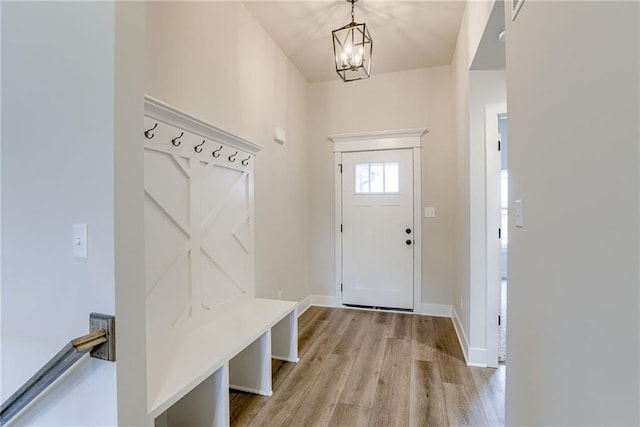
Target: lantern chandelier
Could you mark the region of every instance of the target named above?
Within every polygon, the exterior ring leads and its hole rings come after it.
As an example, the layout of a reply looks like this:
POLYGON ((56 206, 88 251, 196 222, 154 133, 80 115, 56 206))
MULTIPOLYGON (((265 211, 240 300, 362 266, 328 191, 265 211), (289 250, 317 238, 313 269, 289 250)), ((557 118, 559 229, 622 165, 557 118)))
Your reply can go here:
POLYGON ((351 4, 351 22, 343 27, 332 31, 335 63, 336 72, 344 82, 370 78, 370 73, 372 50, 372 39, 365 23, 356 23, 354 19, 354 3, 358 0, 345 0, 351 4))

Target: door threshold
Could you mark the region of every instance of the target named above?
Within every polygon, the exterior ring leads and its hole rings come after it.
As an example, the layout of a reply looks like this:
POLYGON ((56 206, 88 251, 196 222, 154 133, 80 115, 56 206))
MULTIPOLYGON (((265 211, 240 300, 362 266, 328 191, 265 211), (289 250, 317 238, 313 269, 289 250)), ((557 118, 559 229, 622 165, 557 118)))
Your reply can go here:
POLYGON ((347 304, 343 303, 342 305, 347 307, 367 310, 380 311, 388 311, 407 312, 411 313, 414 311, 413 309, 405 308, 386 307, 374 306, 361 305, 353 304, 347 304))

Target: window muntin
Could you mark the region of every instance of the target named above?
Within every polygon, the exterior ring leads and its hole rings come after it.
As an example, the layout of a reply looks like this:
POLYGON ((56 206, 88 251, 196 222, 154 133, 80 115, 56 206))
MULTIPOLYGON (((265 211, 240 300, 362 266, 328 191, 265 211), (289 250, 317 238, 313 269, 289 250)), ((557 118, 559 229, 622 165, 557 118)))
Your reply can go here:
POLYGON ((356 194, 372 194, 399 193, 399 162, 373 162, 371 163, 357 163, 355 166, 355 190, 356 194))

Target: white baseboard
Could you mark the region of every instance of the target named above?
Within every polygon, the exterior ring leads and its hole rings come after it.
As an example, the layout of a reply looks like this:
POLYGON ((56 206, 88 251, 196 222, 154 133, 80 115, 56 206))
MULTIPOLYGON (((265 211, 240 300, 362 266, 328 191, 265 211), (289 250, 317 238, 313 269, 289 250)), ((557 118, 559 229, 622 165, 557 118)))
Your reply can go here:
POLYGON ((469 347, 468 351, 467 364, 468 366, 483 367, 483 368, 487 367, 486 360, 486 354, 487 352, 485 348, 469 347))
POLYGON ((452 306, 452 318, 457 337, 461 347, 465 361, 468 366, 482 367, 486 367, 486 349, 484 348, 470 347, 461 321, 454 306, 452 306))
POLYGON ((317 306, 332 307, 336 307, 340 306, 334 296, 316 295, 312 295, 310 296, 311 300, 311 305, 317 306))
POLYGON ((452 318, 452 306, 443 304, 434 304, 422 303, 417 314, 432 316, 437 317, 445 317, 452 318))
POLYGON ((298 301, 297 310, 297 314, 299 318, 311 305, 312 297, 311 295, 310 295, 305 298, 299 302, 298 301))

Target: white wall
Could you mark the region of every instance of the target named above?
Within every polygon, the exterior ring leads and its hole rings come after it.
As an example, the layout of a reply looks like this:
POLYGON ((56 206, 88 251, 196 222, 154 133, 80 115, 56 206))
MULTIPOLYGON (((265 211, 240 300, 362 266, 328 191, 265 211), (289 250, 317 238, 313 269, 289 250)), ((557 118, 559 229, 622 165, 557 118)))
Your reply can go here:
POLYGON ((149 2, 147 6, 146 55, 146 93, 234 134, 265 147, 255 158, 256 296, 275 298, 280 290, 284 299, 300 300, 310 294, 309 163, 306 135, 307 82, 242 4, 235 2, 149 2), (287 141, 282 146, 272 140, 275 126, 286 129, 287 141))
POLYGON ((484 313, 486 285, 483 260, 484 251, 484 137, 480 138, 480 131, 484 136, 484 124, 479 128, 479 120, 484 118, 484 109, 480 117, 478 110, 484 102, 496 97, 504 96, 504 92, 493 95, 493 89, 500 90, 499 74, 481 74, 485 71, 473 71, 474 81, 472 93, 472 74, 470 70, 472 63, 491 13, 495 0, 467 2, 460 29, 452 64, 454 78, 456 118, 457 174, 457 193, 456 214, 454 226, 454 269, 455 273, 453 291, 454 308, 460 322, 457 326, 462 329, 464 350, 469 357, 469 346, 479 351, 471 357, 473 363, 483 363, 486 322, 484 313), (477 83, 488 83, 494 87, 484 89, 477 83))
POLYGON ((430 131, 424 138, 422 153, 423 185, 423 205, 437 207, 437 218, 423 220, 423 283, 422 298, 424 303, 452 305, 451 285, 453 274, 453 226, 456 180, 455 146, 453 139, 453 92, 450 66, 375 75, 369 79, 345 84, 338 80, 310 85, 308 126, 309 130, 310 158, 309 166, 312 179, 311 221, 312 227, 312 293, 323 295, 335 295, 334 272, 334 182, 333 145, 327 138, 330 134, 425 127, 430 131))
POLYGON ((516 199, 524 200, 524 229, 509 225, 509 323, 508 328, 509 358, 506 401, 508 425, 638 425, 640 421, 639 241, 639 187, 640 14, 638 2, 526 2, 513 23, 507 10, 507 73, 509 120, 510 209, 516 199))
POLYGON ((141 308, 145 306, 144 269, 144 212, 143 145, 139 143, 143 131, 144 55, 144 27, 145 3, 116 1, 115 6, 115 44, 114 143, 113 157, 114 177, 113 201, 114 205, 115 293, 117 332, 117 369, 118 425, 136 426, 149 424, 147 413, 146 341, 145 312, 141 308))
MULTIPOLYGON (((115 151, 115 138, 130 142, 134 131, 114 114, 116 103, 123 100, 116 95, 116 85, 127 85, 129 90, 137 89, 126 74, 117 78, 114 67, 120 53, 114 34, 140 24, 131 20, 127 25, 120 26, 114 3, 3 3, 2 11, 2 242, 2 400, 10 395, 71 339, 87 333, 89 313, 93 311, 111 314, 116 313, 115 280, 131 287, 136 275, 120 268, 114 256, 115 240, 122 232, 114 223, 114 198, 119 199, 113 180, 132 172, 132 165, 114 163, 115 151), (88 260, 72 259, 71 228, 72 223, 88 223, 88 260)), ((117 408, 126 408, 137 401, 116 402, 116 389, 131 367, 128 353, 121 354, 123 370, 116 375, 117 364, 86 357, 65 378, 43 395, 26 415, 15 419, 19 425, 114 425, 118 422, 133 424, 134 417, 117 418, 117 408)), ((144 394, 144 387, 129 385, 129 395, 144 394)), ((123 212, 133 212, 124 201, 118 200, 123 212)), ((118 324, 121 331, 129 328, 126 321, 118 324)))

